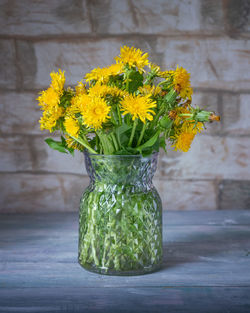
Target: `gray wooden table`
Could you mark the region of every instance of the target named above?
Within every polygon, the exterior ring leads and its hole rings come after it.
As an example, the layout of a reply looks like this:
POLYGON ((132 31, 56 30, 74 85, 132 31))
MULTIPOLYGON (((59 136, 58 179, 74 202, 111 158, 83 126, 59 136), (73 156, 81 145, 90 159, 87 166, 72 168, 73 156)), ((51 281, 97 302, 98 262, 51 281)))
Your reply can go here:
POLYGON ((197 211, 195 212, 168 212, 164 214, 164 263, 161 271, 143 276, 125 277, 103 276, 85 271, 77 264, 78 217, 76 213, 19 215, 0 215, 0 313, 19 312, 46 312, 50 313, 59 312, 102 312, 106 313, 127 312, 142 312, 161 313, 168 312, 203 313, 250 312, 250 211, 197 211))

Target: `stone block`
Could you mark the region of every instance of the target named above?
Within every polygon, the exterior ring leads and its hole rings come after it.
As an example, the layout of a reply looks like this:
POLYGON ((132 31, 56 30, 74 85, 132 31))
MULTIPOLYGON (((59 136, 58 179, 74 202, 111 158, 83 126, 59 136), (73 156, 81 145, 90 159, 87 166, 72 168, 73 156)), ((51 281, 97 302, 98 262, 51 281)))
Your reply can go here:
POLYGON ((249 61, 250 41, 246 40, 235 40, 223 38, 205 39, 191 39, 179 40, 160 37, 158 39, 158 44, 156 49, 157 53, 163 54, 163 65, 165 69, 172 68, 176 68, 177 64, 187 69, 191 74, 191 83, 193 87, 211 88, 219 90, 227 90, 231 91, 248 90, 250 82, 250 72, 246 70, 249 66, 249 61))
POLYGON ((225 30, 224 9, 223 5, 223 1, 213 0, 203 0, 199 2, 200 6, 200 16, 201 28, 202 30, 213 31, 223 31, 225 30))
POLYGON ((15 48, 14 41, 10 40, 0 40, 0 58, 1 62, 0 81, 0 88, 2 88, 11 90, 16 89, 17 76, 17 72, 15 54, 15 48))
POLYGON ((226 1, 225 12, 225 16, 227 29, 230 36, 234 37, 238 35, 239 32, 244 32, 242 33, 250 32, 250 2, 247 0, 238 0, 236 1, 232 0, 228 0, 230 1, 226 1))
POLYGON ((5 172, 28 171, 48 173, 68 173, 80 175, 88 175, 85 168, 83 152, 75 151, 74 157, 68 154, 61 153, 50 148, 44 141, 44 137, 24 136, 19 136, 15 135, 11 137, 0 137, 0 147, 2 151, 0 165, 0 171, 5 172))
POLYGON ((239 99, 239 95, 237 94, 232 94, 228 93, 230 94, 223 94, 222 98, 223 108, 223 114, 221 122, 222 122, 223 128, 224 129, 225 129, 230 125, 232 125, 236 123, 239 118, 240 110, 239 99))
POLYGON ((84 34, 89 32, 91 28, 86 7, 86 1, 82 0, 52 0, 54 1, 45 0, 41 1, 27 0, 20 1, 16 0, 11 1, 3 0, 0 5, 0 24, 1 34, 8 35, 42 36, 47 35, 84 34))
POLYGON ((33 86, 35 88, 47 88, 50 83, 50 71, 57 71, 59 68, 66 71, 66 83, 70 85, 75 84, 83 78, 87 72, 91 71, 94 67, 102 67, 107 66, 114 62, 113 58, 119 54, 121 43, 120 39, 109 39, 105 40, 91 40, 54 42, 39 42, 35 44, 35 52, 37 60, 37 70, 33 86))
POLYGON ((11 171, 23 171, 32 169, 31 155, 28 138, 26 137, 12 136, 14 137, 0 137, 1 160, 0 161, 0 171, 8 172, 11 171))
POLYGON ((108 0, 104 1, 98 0, 89 2, 94 31, 98 33, 123 34, 133 33, 150 34, 161 34, 166 35, 181 34, 182 32, 197 33, 202 30, 205 31, 220 31, 224 29, 222 5, 221 1, 197 1, 199 0, 183 1, 179 0, 173 1, 157 0, 153 1, 147 0, 108 0))
POLYGON ((250 136, 250 94, 240 94, 242 95, 230 96, 223 98, 223 127, 224 131, 229 134, 236 135, 243 135, 250 136))
POLYGON ((0 180, 1 195, 0 200, 0 212, 11 213, 45 212, 66 211, 78 211, 80 200, 82 193, 89 183, 88 177, 84 176, 57 174, 50 175, 23 174, 18 173, 8 174, 0 173, 0 180))
POLYGON ((250 175, 250 137, 230 137, 208 136, 201 136, 197 135, 190 150, 186 153, 174 153, 171 157, 171 154, 163 156, 161 163, 161 173, 170 179, 194 179, 217 180, 225 179, 248 180, 250 175))
POLYGON ((87 175, 87 172, 85 166, 83 153, 76 150, 74 156, 67 154, 61 153, 50 148, 43 140, 43 138, 34 138, 32 149, 33 149, 33 153, 36 157, 35 163, 33 169, 34 171, 51 172, 55 172, 70 173, 80 175, 87 175))
POLYGON ((155 179, 154 184, 160 195, 163 203, 163 209, 166 210, 213 210, 217 208, 216 199, 216 195, 217 193, 215 184, 211 181, 199 181, 177 180, 172 180, 167 178, 164 181, 162 177, 161 179, 155 179))
POLYGON ((37 65, 35 53, 33 43, 28 41, 17 41, 16 46, 17 60, 17 64, 18 68, 21 73, 21 79, 18 87, 28 89, 32 89, 33 83, 37 69, 37 65))
POLYGON ((34 92, 0 92, 0 132, 3 134, 8 134, 12 133, 17 134, 41 134, 38 121, 41 115, 41 112, 36 100, 38 95, 34 92))
POLYGON ((223 180, 219 185, 219 208, 222 209, 245 209, 249 210, 250 204, 250 182, 248 179, 247 181, 243 180, 223 180))

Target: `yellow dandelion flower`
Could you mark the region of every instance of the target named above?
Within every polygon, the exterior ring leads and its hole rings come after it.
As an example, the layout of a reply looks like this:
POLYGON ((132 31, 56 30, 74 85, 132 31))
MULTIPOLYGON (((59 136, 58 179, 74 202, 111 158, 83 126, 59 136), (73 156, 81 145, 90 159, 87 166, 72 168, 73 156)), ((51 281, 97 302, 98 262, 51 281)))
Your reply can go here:
POLYGON ((42 107, 43 111, 44 110, 49 106, 49 107, 56 106, 60 103, 60 95, 51 87, 47 88, 49 89, 40 92, 40 96, 37 98, 38 102, 38 105, 42 107))
POLYGON ((43 130, 47 129, 48 130, 51 132, 53 131, 51 130, 55 127, 58 120, 58 119, 64 115, 64 110, 62 107, 56 106, 58 107, 51 107, 44 111, 42 116, 39 121, 40 125, 40 129, 43 130))
POLYGON ((173 81, 172 85, 174 86, 175 90, 179 93, 181 98, 185 99, 186 98, 191 99, 191 97, 193 93, 190 82, 190 75, 184 68, 180 67, 180 69, 178 65, 175 71, 170 71, 168 72, 171 77, 172 77, 173 81))
POLYGON ((51 85, 50 85, 57 93, 61 95, 62 94, 65 82, 65 77, 64 72, 63 72, 59 69, 58 73, 54 72, 51 72, 50 77, 51 75, 52 82, 51 80, 51 85))
POLYGON ((91 101, 90 97, 86 94, 80 94, 71 98, 71 106, 67 108, 67 111, 69 114, 74 113, 79 113, 84 110, 84 109, 89 102, 91 101))
POLYGON ((85 80, 88 82, 92 80, 94 80, 98 81, 102 83, 106 83, 108 82, 110 77, 113 76, 115 76, 121 74, 124 66, 123 64, 112 64, 111 66, 102 68, 99 67, 94 69, 89 73, 88 72, 85 76, 85 80))
POLYGON ((156 114, 155 113, 152 109, 152 108, 156 107, 156 102, 152 100, 149 96, 144 96, 138 95, 140 96, 134 96, 130 94, 124 98, 121 102, 121 108, 123 112, 123 114, 131 114, 134 121, 137 117, 138 118, 144 123, 145 123, 147 118, 150 122, 153 118, 152 114, 156 114))
POLYGON ((121 47, 120 54, 120 56, 114 58, 116 59, 117 64, 122 64, 126 65, 127 64, 131 67, 137 67, 137 68, 139 72, 143 72, 143 68, 147 65, 149 64, 148 57, 148 53, 145 53, 139 49, 137 49, 133 47, 129 48, 131 47, 123 46, 125 47, 121 47))
POLYGON ((175 136, 171 138, 175 141, 174 142, 173 147, 175 147, 175 150, 179 150, 185 152, 187 152, 190 148, 192 142, 196 134, 201 132, 203 129, 203 123, 199 122, 195 124, 193 121, 185 120, 180 127, 175 128, 175 136))
POLYGON ((191 145, 192 142, 195 136, 195 134, 194 133, 186 132, 181 132, 178 136, 176 141, 173 146, 175 147, 175 150, 179 150, 185 152, 186 152, 190 149, 191 145))
POLYGON ((124 91, 123 91, 117 87, 116 86, 112 86, 102 85, 100 83, 96 83, 95 85, 90 88, 89 89, 89 96, 94 97, 104 97, 107 95, 115 96, 120 97, 121 97, 124 95, 124 91))
POLYGON ((65 118, 64 124, 66 131, 69 135, 77 138, 80 130, 80 128, 79 124, 77 120, 70 116, 69 116, 65 118))
POLYGON ((106 75, 113 76, 115 76, 121 74, 123 71, 124 65, 121 63, 115 63, 117 64, 113 64, 105 68, 106 70, 106 75))
POLYGON ((93 100, 89 102, 81 113, 83 116, 84 120, 84 124, 89 127, 93 128, 96 130, 101 128, 103 123, 104 123, 110 118, 108 115, 110 111, 111 107, 107 105, 107 104, 104 99, 96 97, 91 99, 93 100))
POLYGON ((77 86, 75 88, 76 93, 77 97, 78 95, 87 94, 86 87, 83 83, 84 82, 78 82, 77 86))
POLYGON ((143 95, 155 96, 161 93, 162 91, 162 90, 159 86, 155 86, 145 85, 143 86, 138 88, 139 92, 143 95))
POLYGON ((40 126, 41 130, 47 129, 51 132, 52 130, 56 125, 57 120, 64 115, 65 109, 59 106, 60 100, 60 95, 51 87, 50 86, 47 90, 40 92, 40 96, 37 98, 38 102, 38 104, 44 112, 43 111, 43 115, 40 120, 40 126))

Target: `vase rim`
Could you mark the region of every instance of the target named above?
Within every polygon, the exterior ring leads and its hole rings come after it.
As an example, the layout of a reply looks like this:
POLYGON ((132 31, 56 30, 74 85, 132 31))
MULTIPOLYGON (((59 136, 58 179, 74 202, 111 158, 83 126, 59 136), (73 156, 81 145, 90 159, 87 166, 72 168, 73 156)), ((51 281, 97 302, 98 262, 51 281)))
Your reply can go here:
POLYGON ((118 157, 133 158, 142 158, 147 159, 148 157, 148 159, 152 157, 152 156, 156 156, 160 153, 156 151, 149 155, 144 157, 144 156, 140 155, 142 154, 132 155, 127 154, 121 155, 117 155, 113 154, 111 155, 103 154, 99 154, 91 153, 87 151, 84 151, 84 154, 87 154, 88 156, 95 157, 107 157, 111 158, 115 157, 114 158, 118 157))

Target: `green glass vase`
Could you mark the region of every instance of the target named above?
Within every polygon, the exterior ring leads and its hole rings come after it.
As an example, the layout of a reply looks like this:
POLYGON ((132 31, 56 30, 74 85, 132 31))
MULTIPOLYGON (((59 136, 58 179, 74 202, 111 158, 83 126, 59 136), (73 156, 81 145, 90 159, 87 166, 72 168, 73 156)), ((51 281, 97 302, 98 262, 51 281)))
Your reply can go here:
POLYGON ((82 267, 93 272, 110 275, 138 275, 152 272, 160 268, 162 260, 162 206, 160 197, 152 182, 153 176, 156 170, 158 153, 155 153, 148 157, 143 157, 139 155, 100 155, 85 153, 85 160, 86 168, 90 178, 90 184, 84 192, 80 201, 79 224, 79 262, 82 267))

